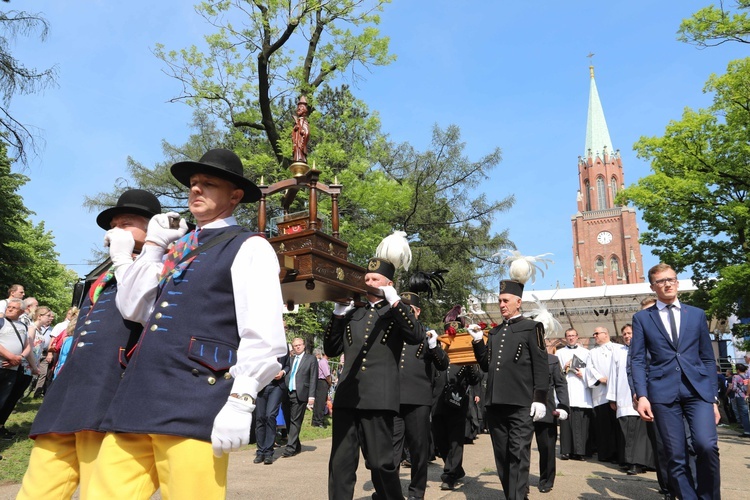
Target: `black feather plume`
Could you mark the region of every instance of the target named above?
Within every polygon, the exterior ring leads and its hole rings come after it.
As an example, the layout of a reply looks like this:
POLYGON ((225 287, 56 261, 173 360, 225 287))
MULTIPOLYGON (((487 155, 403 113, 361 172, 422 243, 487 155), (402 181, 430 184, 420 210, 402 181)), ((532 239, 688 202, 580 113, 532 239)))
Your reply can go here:
POLYGON ((440 291, 445 283, 445 278, 441 275, 449 270, 435 270, 437 271, 429 272, 417 271, 409 278, 409 291, 414 293, 421 294, 430 300, 435 292, 440 291))

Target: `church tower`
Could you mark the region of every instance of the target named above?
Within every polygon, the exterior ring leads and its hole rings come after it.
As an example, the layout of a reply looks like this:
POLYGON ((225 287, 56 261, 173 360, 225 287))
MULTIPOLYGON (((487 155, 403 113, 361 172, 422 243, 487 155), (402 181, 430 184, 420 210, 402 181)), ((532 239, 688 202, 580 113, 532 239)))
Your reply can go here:
POLYGON ((579 287, 639 283, 644 282, 644 275, 635 210, 630 207, 616 205, 614 201, 618 190, 624 188, 624 176, 619 150, 613 149, 594 77, 594 67, 590 66, 590 90, 584 155, 578 157, 578 168, 579 188, 577 196, 578 211, 572 218, 574 270, 574 286, 579 287))

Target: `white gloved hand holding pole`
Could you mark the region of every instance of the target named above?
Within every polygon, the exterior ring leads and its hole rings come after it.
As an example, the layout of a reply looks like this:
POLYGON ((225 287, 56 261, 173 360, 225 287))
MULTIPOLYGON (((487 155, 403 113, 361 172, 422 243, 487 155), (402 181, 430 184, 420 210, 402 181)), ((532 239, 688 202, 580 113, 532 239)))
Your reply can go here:
POLYGON ((484 334, 482 329, 479 325, 475 324, 471 324, 467 327, 467 331, 470 335, 474 341, 479 341, 483 339, 484 334))
POLYGON ((146 241, 160 247, 165 250, 173 242, 177 240, 186 234, 188 229, 185 219, 180 217, 176 212, 170 212, 163 214, 159 214, 152 217, 148 225, 146 241), (173 223, 174 220, 178 220, 177 224, 173 223))
POLYGON ((534 423, 535 422, 545 417, 546 415, 546 405, 543 403, 533 402, 531 405, 530 414, 533 418, 534 423))
POLYGON ((433 349, 437 347, 437 334, 435 330, 430 330, 426 332, 427 336, 428 347, 429 349, 433 349))
POLYGON ((355 308, 353 300, 348 303, 349 304, 335 303, 333 314, 337 316, 345 316, 347 313, 355 308))
POLYGON ((400 301, 400 297, 397 292, 393 286, 382 286, 378 287, 383 291, 385 298, 392 307, 396 302, 400 301))

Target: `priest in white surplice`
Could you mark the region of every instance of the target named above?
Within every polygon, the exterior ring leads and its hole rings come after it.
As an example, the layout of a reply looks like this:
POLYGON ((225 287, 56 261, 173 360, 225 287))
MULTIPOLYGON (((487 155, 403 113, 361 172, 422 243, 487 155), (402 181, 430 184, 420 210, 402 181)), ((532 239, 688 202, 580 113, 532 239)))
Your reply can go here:
POLYGON ((597 346, 590 350, 589 362, 586 367, 584 379, 591 390, 594 410, 594 424, 598 461, 617 463, 617 446, 618 426, 615 412, 610 406, 607 397, 607 389, 612 357, 612 353, 616 345, 611 343, 608 330, 604 327, 599 326, 594 329, 594 339, 597 346))
POLYGON ((618 445, 618 462, 627 466, 627 474, 632 475, 642 473, 645 467, 654 468, 654 451, 647 433, 647 422, 643 421, 634 407, 631 389, 627 377, 627 359, 629 355, 629 348, 633 333, 631 324, 627 324, 621 328, 622 337, 625 345, 621 346, 613 351, 611 367, 607 389, 607 398, 610 402, 611 407, 616 410, 616 414, 621 432, 620 437, 622 438, 618 445))
POLYGON ((578 344, 578 334, 575 329, 571 328, 565 331, 566 346, 558 349, 556 354, 560 361, 560 365, 566 376, 568 388, 570 407, 570 414, 568 419, 560 422, 560 438, 561 460, 584 460, 585 456, 589 454, 587 445, 588 441, 590 423, 592 416, 592 405, 591 392, 584 382, 584 372, 585 366, 589 359, 589 351, 578 344))

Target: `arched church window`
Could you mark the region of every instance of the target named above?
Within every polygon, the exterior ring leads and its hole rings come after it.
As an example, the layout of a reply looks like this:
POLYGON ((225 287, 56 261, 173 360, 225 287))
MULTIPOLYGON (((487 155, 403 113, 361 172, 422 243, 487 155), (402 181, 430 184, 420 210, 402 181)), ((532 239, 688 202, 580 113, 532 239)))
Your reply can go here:
POLYGON ((584 181, 584 195, 585 207, 585 211, 591 211, 591 200, 590 185, 588 179, 587 179, 585 180, 584 181))
POLYGON ((611 198, 613 205, 617 194, 617 177, 613 176, 610 181, 611 198))
POLYGON ((603 257, 599 256, 596 258, 595 265, 595 271, 598 273, 604 273, 604 262, 603 257))
POLYGON ((597 199, 597 209, 602 210, 607 208, 606 194, 605 187, 605 182, 603 177, 599 176, 596 181, 597 199))
POLYGON ((613 273, 617 276, 621 275, 620 274, 619 269, 619 261, 617 257, 618 256, 612 256, 610 260, 610 268, 613 273))

